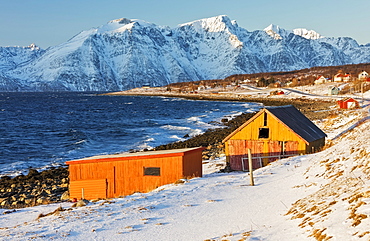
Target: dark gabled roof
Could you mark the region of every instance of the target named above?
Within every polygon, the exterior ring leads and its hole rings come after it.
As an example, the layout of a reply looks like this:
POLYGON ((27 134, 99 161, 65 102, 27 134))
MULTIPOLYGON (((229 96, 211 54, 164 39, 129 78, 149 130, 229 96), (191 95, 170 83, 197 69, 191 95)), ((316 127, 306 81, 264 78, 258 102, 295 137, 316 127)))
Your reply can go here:
POLYGON ((242 125, 233 132, 222 141, 225 142, 242 129, 260 115, 265 112, 269 113, 280 121, 284 125, 286 126, 303 139, 307 144, 316 140, 322 139, 327 136, 326 134, 311 121, 304 115, 292 105, 286 105, 288 106, 268 107, 263 109, 249 120, 242 125))
POLYGON ((321 139, 327 136, 323 131, 319 128, 310 120, 297 109, 291 105, 287 105, 289 106, 269 107, 265 109, 276 117, 298 135, 308 142, 310 142, 321 139))

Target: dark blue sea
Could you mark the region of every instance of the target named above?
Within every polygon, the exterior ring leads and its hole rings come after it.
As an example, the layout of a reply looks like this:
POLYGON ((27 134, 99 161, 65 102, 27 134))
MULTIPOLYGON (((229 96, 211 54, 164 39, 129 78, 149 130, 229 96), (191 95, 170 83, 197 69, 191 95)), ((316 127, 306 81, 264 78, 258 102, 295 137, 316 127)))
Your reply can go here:
POLYGON ((261 104, 233 102, 189 100, 177 98, 133 96, 100 96, 95 93, 76 93, 72 92, 58 93, 29 93, 0 93, 0 175, 15 175, 21 173, 26 173, 29 168, 42 169, 63 164, 67 161, 102 154, 110 154, 155 147, 164 144, 185 139, 184 135, 194 136, 203 132, 208 129, 221 127, 220 120, 225 117, 230 118, 243 112, 252 112, 261 108, 261 104))

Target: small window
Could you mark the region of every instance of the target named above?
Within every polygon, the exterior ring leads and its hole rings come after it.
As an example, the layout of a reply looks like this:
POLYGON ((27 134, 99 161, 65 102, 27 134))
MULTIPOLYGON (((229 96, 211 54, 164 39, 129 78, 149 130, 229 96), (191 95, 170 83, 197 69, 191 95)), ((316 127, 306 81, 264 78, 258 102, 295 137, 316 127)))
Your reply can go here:
POLYGON ((160 176, 160 168, 158 167, 144 167, 144 175, 149 176, 160 176))
POLYGON ((269 128, 259 128, 259 138, 269 138, 269 128))

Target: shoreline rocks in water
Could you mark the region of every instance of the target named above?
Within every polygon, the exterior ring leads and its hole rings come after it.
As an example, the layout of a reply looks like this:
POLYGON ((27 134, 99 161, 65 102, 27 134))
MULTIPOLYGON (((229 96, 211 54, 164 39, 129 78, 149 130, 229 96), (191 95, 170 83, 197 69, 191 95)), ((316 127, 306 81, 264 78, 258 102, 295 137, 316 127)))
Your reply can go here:
MULTIPOLYGON (((34 169, 30 169, 28 175, 20 175, 13 178, 6 176, 0 177, 0 208, 9 209, 21 208, 38 205, 59 202, 69 200, 68 190, 69 178, 68 167, 58 167, 39 172, 34 169)), ((220 157, 224 155, 224 147, 222 143, 223 139, 238 127, 254 115, 256 113, 244 113, 229 120, 225 120, 219 124, 223 127, 208 130, 204 133, 186 140, 159 146, 152 150, 162 150, 203 146, 207 148, 203 152, 203 160, 211 160, 220 157)), ((323 119, 330 115, 334 111, 330 110, 334 103, 330 102, 301 99, 290 100, 286 99, 278 100, 274 100, 262 98, 252 100, 241 100, 243 101, 263 103, 266 106, 293 105, 309 118, 312 120, 319 119, 323 119)))

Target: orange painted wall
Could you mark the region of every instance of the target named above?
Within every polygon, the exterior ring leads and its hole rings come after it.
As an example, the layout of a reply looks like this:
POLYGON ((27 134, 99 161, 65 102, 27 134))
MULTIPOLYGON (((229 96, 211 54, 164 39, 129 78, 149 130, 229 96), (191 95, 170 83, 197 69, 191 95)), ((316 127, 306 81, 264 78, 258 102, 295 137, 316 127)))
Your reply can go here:
POLYGON ((182 155, 168 156, 152 156, 128 159, 115 158, 102 160, 92 159, 88 161, 78 163, 68 162, 70 175, 70 198, 82 198, 80 189, 84 188, 84 195, 86 199, 93 198, 110 198, 129 195, 138 192, 148 192, 162 185, 173 183, 178 180, 185 177, 202 177, 202 149, 186 152, 182 155), (160 176, 152 176, 144 175, 144 167, 160 167, 160 176), (106 180, 106 195, 102 195, 102 182, 106 180))

